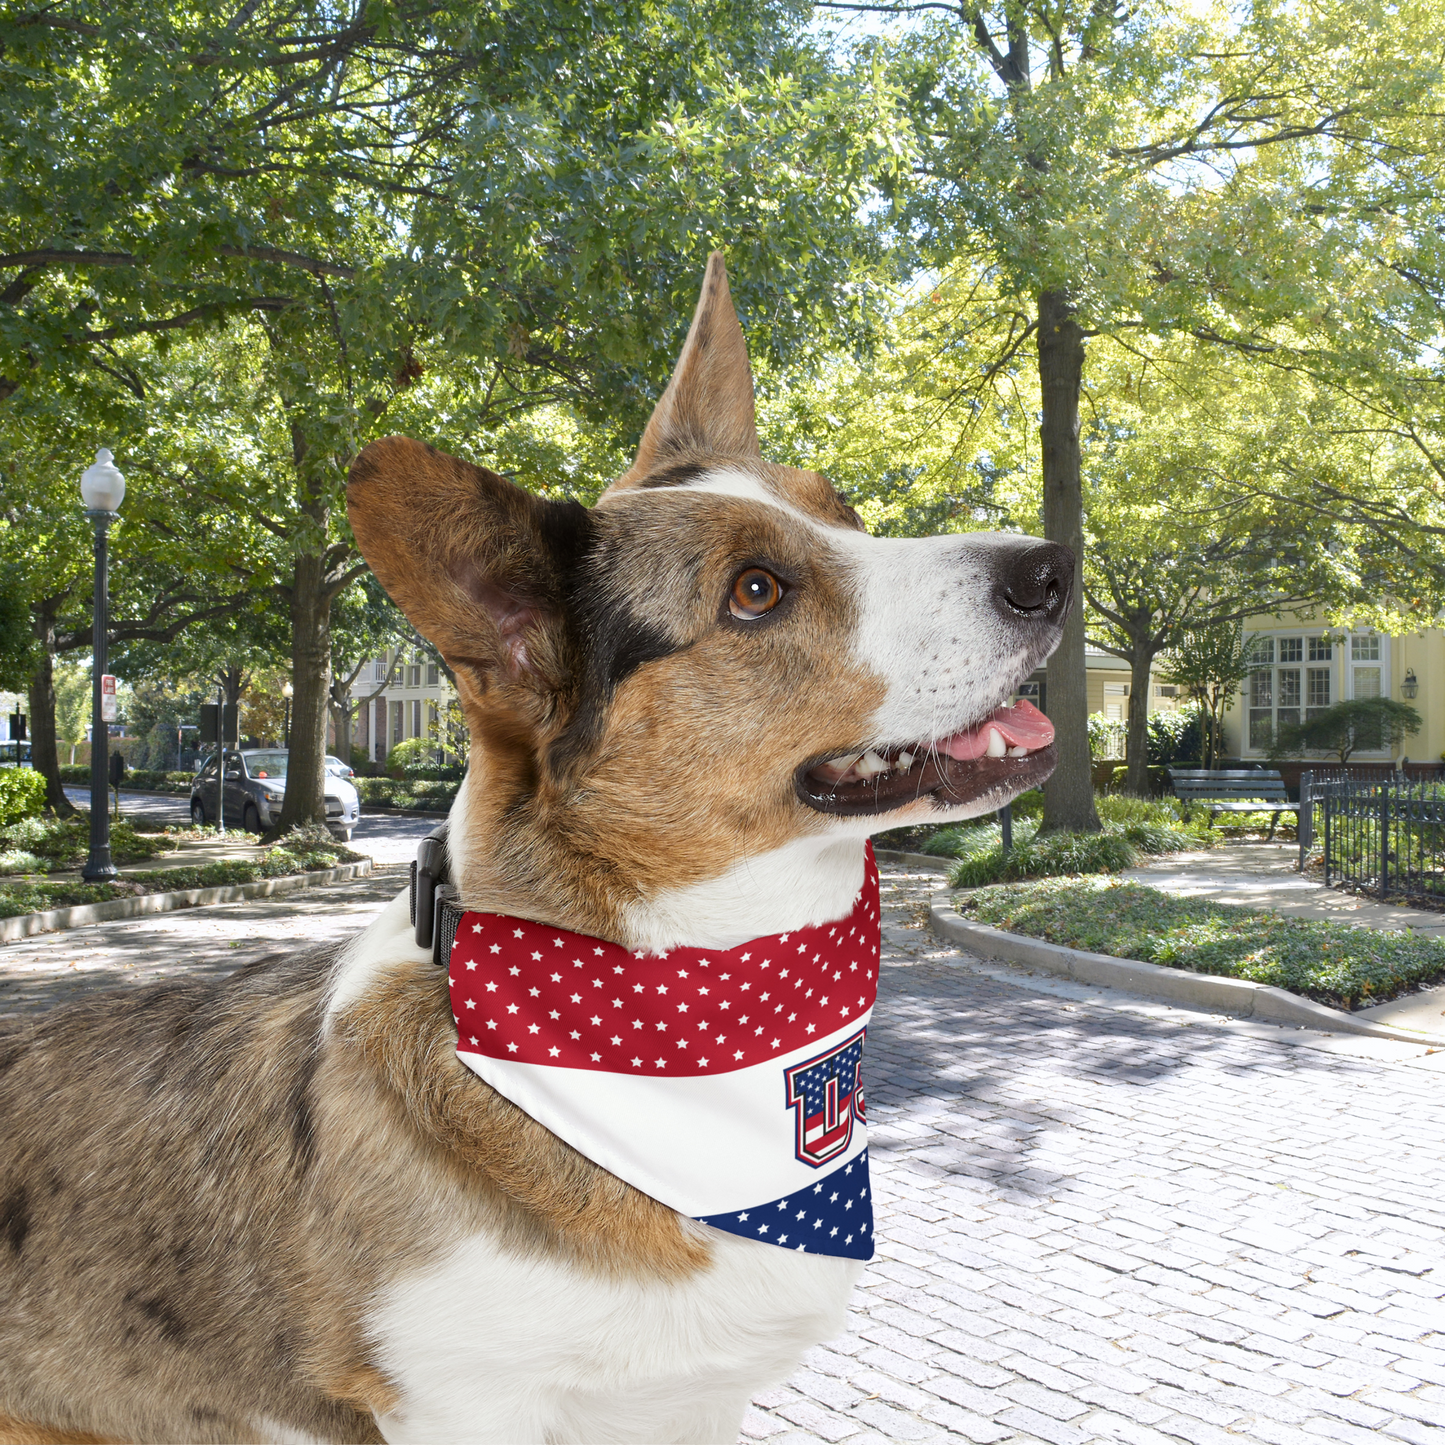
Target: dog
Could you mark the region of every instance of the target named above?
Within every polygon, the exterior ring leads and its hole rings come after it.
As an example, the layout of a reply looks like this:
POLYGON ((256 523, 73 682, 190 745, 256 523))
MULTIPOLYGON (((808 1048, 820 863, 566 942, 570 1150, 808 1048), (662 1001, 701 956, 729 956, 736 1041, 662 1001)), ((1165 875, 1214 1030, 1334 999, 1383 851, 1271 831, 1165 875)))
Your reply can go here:
MULTIPOLYGON (((694 1079, 629 1079, 593 1053, 558 1071, 601 1142, 589 1155, 478 1074, 452 973, 435 967, 403 894, 347 945, 247 966, 220 983, 176 982, 84 1000, 0 1036, 0 1442, 183 1441, 734 1441, 749 1397, 786 1377, 807 1347, 840 1331, 861 1258, 764 1241, 670 1205, 597 1161, 645 1155, 665 1173, 677 1154, 708 1170, 709 1130, 688 1111, 694 1079), (662 1122, 620 1118, 608 1102, 645 1085, 662 1122)), ((1038 539, 978 533, 909 540, 874 537, 823 476, 763 461, 755 425, 752 374, 721 255, 714 253, 675 371, 644 432, 634 464, 591 508, 530 494, 496 475, 400 437, 367 445, 348 477, 349 516, 363 554, 391 596, 452 667, 472 738, 468 773, 451 813, 447 857, 454 951, 512 922, 563 952, 612 951, 651 980, 681 957, 747 959, 749 940, 844 937, 839 920, 870 919, 870 833, 989 813, 1052 771, 1051 729, 1011 692, 1056 645, 1075 589, 1073 554, 1038 539)), ((808 1171, 864 1113, 835 1068, 822 1133, 798 1123, 796 1170, 808 1171)), ((841 999, 849 1069, 862 1046, 865 994, 841 999)), ((569 987, 538 950, 507 986, 569 987)), ((781 1092, 764 1100, 788 1125, 781 1092)))

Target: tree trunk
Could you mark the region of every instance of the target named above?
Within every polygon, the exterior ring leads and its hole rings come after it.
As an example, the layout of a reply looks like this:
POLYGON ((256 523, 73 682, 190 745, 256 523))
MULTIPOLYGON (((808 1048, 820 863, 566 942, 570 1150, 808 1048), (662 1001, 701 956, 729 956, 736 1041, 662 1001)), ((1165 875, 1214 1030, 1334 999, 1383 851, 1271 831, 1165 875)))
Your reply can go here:
POLYGON ((1101 831, 1095 806, 1087 728, 1084 601, 1082 583, 1083 548, 1078 405, 1084 357, 1083 335, 1064 292, 1047 290, 1039 296, 1038 359, 1042 401, 1041 435, 1044 533, 1047 539, 1070 546, 1076 557, 1074 600, 1058 647, 1047 663, 1047 710, 1056 730, 1057 768, 1044 790, 1045 802, 1041 831, 1101 831))
POLYGON ((1148 731, 1150 675, 1155 654, 1145 641, 1136 639, 1132 647, 1130 693, 1128 704, 1128 724, 1126 748, 1127 772, 1127 791, 1142 797, 1150 794, 1148 775, 1148 731))
POLYGON ((302 555, 294 563, 290 611, 292 627, 292 696, 291 731, 286 790, 280 817, 272 831, 273 836, 310 821, 325 823, 325 763, 331 660, 330 625, 331 599, 324 576, 324 559, 317 555, 302 555))
POLYGON ((28 691, 32 767, 45 778, 46 804, 59 817, 73 816, 78 811, 65 795, 59 772, 56 729, 56 702, 53 673, 54 619, 46 613, 36 617, 36 631, 41 644, 41 661, 29 680, 28 691))

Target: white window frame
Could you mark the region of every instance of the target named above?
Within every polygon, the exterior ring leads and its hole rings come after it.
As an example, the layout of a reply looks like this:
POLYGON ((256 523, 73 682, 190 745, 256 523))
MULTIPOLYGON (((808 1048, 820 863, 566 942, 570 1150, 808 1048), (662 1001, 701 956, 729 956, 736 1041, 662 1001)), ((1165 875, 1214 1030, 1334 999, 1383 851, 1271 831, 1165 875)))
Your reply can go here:
MULTIPOLYGON (((1250 640, 1269 641, 1272 663, 1255 671, 1271 671, 1271 709, 1277 722, 1280 692, 1279 671, 1283 668, 1300 672, 1299 710, 1303 718, 1309 716, 1310 671, 1328 669, 1330 681, 1330 704, 1355 697, 1355 637, 1378 637, 1378 658, 1362 658, 1359 665, 1380 668, 1380 696, 1391 696, 1392 637, 1369 628, 1347 632, 1304 625, 1255 631, 1250 640), (1301 660, 1279 661, 1281 639, 1302 638, 1301 660), (1329 638, 1331 655, 1328 660, 1318 657, 1317 641, 1329 638)), ((1251 703, 1253 695, 1253 672, 1243 680, 1238 699, 1241 708, 1240 751, 1242 757, 1257 758, 1266 756, 1267 748, 1251 745, 1251 703)), ((1388 748, 1358 752, 1364 759, 1389 757, 1388 748)))

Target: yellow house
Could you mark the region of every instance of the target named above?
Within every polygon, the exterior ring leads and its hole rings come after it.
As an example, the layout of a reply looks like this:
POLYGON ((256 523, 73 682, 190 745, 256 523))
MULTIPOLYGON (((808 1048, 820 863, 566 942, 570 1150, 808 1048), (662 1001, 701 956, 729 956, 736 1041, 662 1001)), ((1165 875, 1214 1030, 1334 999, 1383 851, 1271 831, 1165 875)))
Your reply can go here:
POLYGON ((1245 628, 1254 665, 1224 720, 1226 754, 1246 760, 1264 760, 1275 729, 1304 720, 1316 711, 1348 699, 1385 696, 1409 702, 1422 714, 1423 728, 1398 747, 1352 753, 1350 761, 1383 762, 1405 755, 1416 761, 1433 761, 1445 754, 1445 632, 1438 628, 1394 637, 1369 628, 1332 627, 1291 614, 1251 618, 1245 628))
MULTIPOLYGON (((1127 719, 1131 677, 1130 669, 1122 660, 1093 647, 1087 647, 1085 657, 1088 712, 1121 723, 1127 719)), ((1179 705, 1179 688, 1159 681, 1157 677, 1151 679, 1150 712, 1175 711, 1179 705)), ((1047 662, 1020 685, 1017 695, 1026 697, 1047 712, 1047 662)))

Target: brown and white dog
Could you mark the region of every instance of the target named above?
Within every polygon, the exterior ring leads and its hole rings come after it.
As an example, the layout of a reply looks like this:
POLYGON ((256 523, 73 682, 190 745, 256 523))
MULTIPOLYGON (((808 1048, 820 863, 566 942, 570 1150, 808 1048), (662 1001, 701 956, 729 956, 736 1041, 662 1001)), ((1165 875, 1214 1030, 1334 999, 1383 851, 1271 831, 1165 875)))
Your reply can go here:
MULTIPOLYGON (((859 1263, 761 1245, 687 1220, 583 1158, 461 1066, 444 973, 413 942, 404 894, 344 949, 255 964, 220 983, 175 983, 83 1001, 0 1035, 0 1441, 732 1441, 750 1395, 787 1375, 807 1346, 840 1330, 859 1263)), ((1009 748, 977 728, 1056 644, 1073 587, 1072 555, 1035 539, 978 534, 918 540, 875 539, 822 476, 764 462, 755 433, 751 373, 720 256, 713 256, 686 346, 630 469, 592 509, 533 496, 492 474, 399 437, 367 446, 350 474, 349 513, 363 552, 390 594, 453 666, 473 739, 468 776, 451 815, 451 868, 463 902, 642 948, 719 947, 844 916, 860 887, 869 832, 986 813, 1051 771, 1052 749, 1009 748), (972 727, 980 749, 943 746, 972 727)))

